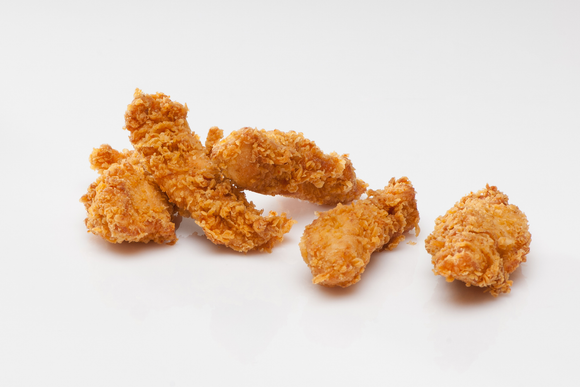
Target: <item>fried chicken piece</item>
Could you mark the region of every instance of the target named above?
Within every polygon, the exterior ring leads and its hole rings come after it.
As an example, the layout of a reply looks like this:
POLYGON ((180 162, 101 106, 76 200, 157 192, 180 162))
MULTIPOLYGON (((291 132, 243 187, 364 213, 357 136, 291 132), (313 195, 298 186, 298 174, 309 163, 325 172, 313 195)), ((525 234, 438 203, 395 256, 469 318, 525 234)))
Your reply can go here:
POLYGON ((197 135, 192 133, 186 120, 188 107, 172 101, 162 93, 148 95, 137 89, 133 101, 128 107, 125 115, 126 127, 131 133, 130 140, 159 187, 168 195, 170 201, 177 205, 181 213, 194 219, 213 243, 226 245, 236 251, 245 252, 252 250, 271 251, 274 244, 282 240, 284 234, 288 232, 295 221, 287 218, 285 213, 279 216, 273 211, 267 217, 261 216, 263 211, 257 210, 253 203, 247 201, 244 193, 221 174, 216 164, 211 161, 197 135))
POLYGON ((313 223, 307 226, 300 242, 300 248, 303 259, 310 268, 313 276, 313 283, 329 287, 339 286, 344 288, 354 284, 360 280, 372 253, 378 250, 395 248, 404 238, 403 234, 414 228, 417 236, 420 230, 418 225, 419 217, 415 197, 415 191, 408 178, 404 177, 398 180, 392 179, 383 190, 368 190, 368 198, 356 201, 348 205, 338 204, 336 208, 322 213, 317 213, 318 217, 313 223))
POLYGON ((314 142, 303 137, 303 133, 259 130, 246 127, 232 133, 226 138, 213 146, 212 159, 217 162, 224 174, 235 182, 238 187, 267 195, 280 195, 297 198, 319 204, 334 205, 338 203, 346 203, 359 198, 366 190, 367 184, 356 177, 355 170, 346 154, 341 156, 333 152, 329 156, 323 153, 314 142))
POLYGON ((494 296, 510 292, 512 283, 509 276, 526 258, 531 240, 526 216, 517 206, 508 203, 508 197, 493 186, 486 185, 485 189, 470 194, 464 197, 442 216, 436 219, 434 232, 425 239, 426 250, 431 254, 435 274, 444 276, 449 283, 456 279, 465 282, 466 286, 476 286, 484 288, 494 296))
POLYGON ((173 204, 169 203, 166 197, 139 164, 137 154, 132 151, 119 152, 107 145, 93 150, 90 157, 91 167, 99 171, 100 175, 98 179, 89 186, 87 194, 81 197, 80 201, 84 204, 88 214, 85 223, 88 231, 100 236, 111 243, 132 242, 153 242, 172 245, 176 243, 175 225, 172 221, 172 217, 175 212, 173 204))

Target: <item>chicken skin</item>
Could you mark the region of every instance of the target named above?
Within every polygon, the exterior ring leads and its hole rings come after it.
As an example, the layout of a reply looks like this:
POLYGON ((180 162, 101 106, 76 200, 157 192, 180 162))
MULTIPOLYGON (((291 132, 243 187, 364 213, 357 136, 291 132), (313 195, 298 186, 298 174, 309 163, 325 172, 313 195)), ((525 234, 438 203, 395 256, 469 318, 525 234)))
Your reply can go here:
POLYGON ((419 215, 415 198, 415 191, 408 178, 404 177, 398 180, 392 179, 383 190, 368 190, 368 198, 359 200, 347 205, 338 204, 336 208, 322 213, 317 213, 318 217, 313 223, 307 226, 300 242, 301 255, 313 274, 313 283, 329 287, 339 286, 345 288, 358 282, 374 251, 394 248, 405 238, 403 234, 413 229, 418 236, 419 230, 419 215))
POLYGON ((426 238, 425 245, 427 252, 432 255, 435 275, 442 275, 450 282, 456 279, 465 282, 466 286, 477 286, 483 288, 494 296, 510 292, 512 283, 508 276, 525 260, 530 250, 531 235, 528 230, 528 222, 526 216, 517 206, 508 203, 508 197, 495 187, 487 185, 485 189, 465 196, 444 215, 436 219, 434 232, 426 238))
POLYGON ((171 220, 175 212, 173 206, 141 166, 136 153, 132 151, 119 152, 107 145, 103 145, 99 148, 94 149, 90 157, 91 167, 99 171, 100 175, 98 179, 88 187, 88 192, 79 200, 84 204, 88 214, 85 221, 88 231, 112 243, 133 242, 153 242, 161 244, 165 243, 171 245, 176 242, 175 225, 171 220))
POLYGON ((130 131, 130 140, 141 157, 145 166, 161 189, 178 208, 181 214, 192 217, 204 231, 207 238, 216 244, 221 244, 240 252, 247 252, 251 250, 270 251, 276 242, 280 242, 295 221, 287 218, 285 213, 279 216, 273 211, 266 217, 252 203, 247 201, 244 193, 229 180, 222 175, 218 167, 208 156, 198 136, 192 133, 186 120, 188 107, 170 100, 168 96, 161 93, 148 95, 136 90, 132 104, 128 105, 125 117, 126 129, 130 131))
POLYGON ((297 198, 318 204, 335 205, 339 203, 346 203, 359 198, 368 185, 356 177, 355 170, 347 156, 334 153, 326 155, 311 141, 303 137, 302 133, 259 130, 246 127, 234 132, 216 144, 214 140, 211 156, 226 176, 233 180, 238 187, 267 195, 280 195, 297 198))

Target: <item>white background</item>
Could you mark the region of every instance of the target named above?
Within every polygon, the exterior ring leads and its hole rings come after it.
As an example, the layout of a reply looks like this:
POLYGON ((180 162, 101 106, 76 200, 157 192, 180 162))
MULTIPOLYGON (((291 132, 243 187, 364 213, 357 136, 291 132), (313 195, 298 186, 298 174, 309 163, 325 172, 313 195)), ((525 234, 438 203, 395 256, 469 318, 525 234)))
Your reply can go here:
POLYGON ((1 131, 0 386, 169 386, 426 385, 458 386, 533 385, 579 386, 580 304, 578 247, 580 104, 580 1, 501 1, 294 1, 290 2, 182 1, 33 1, 5 2, 0 13, 0 125, 1 131), (422 231, 418 238, 411 235, 394 251, 374 254, 361 282, 347 289, 327 289, 311 284, 311 276, 299 253, 298 241, 317 210, 329 209, 286 198, 249 195, 258 207, 287 213, 299 222, 271 254, 238 254, 193 234, 198 229, 189 221, 182 224, 176 246, 110 244, 85 231, 85 210, 79 199, 97 176, 87 161, 92 148, 107 142, 117 149, 130 148, 122 117, 136 86, 148 93, 160 91, 189 106, 189 125, 203 140, 213 124, 228 133, 244 126, 302 132, 326 152, 349 153, 359 176, 375 188, 382 188, 391 177, 408 176, 416 187, 422 231), (528 217, 533 238, 528 261, 514 273, 512 293, 497 298, 433 275, 424 243, 438 217, 466 194, 488 184, 497 185, 528 217))

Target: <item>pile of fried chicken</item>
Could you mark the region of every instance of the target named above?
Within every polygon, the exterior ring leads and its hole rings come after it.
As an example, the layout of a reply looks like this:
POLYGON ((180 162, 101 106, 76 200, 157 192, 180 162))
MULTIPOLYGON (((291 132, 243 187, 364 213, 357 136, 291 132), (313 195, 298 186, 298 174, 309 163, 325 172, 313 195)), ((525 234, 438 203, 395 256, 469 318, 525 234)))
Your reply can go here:
POLYGON ((176 214, 193 218, 213 243, 223 245, 240 252, 256 250, 269 252, 276 243, 280 242, 295 222, 283 214, 272 212, 266 216, 245 198, 244 189, 270 195, 283 195, 321 204, 335 204, 358 199, 368 186, 356 176, 352 164, 346 155, 324 154, 313 141, 305 139, 301 133, 276 131, 267 132, 249 128, 240 129, 222 140, 223 131, 216 127, 211 128, 204 147, 197 135, 190 130, 187 120, 187 106, 173 101, 162 93, 148 95, 137 89, 125 115, 125 127, 129 132, 134 151, 119 152, 106 145, 93 150, 90 159, 92 168, 99 171, 100 176, 81 199, 87 210, 88 216, 85 222, 89 231, 113 243, 128 242, 152 242, 172 244, 176 242, 174 218, 176 214))
MULTIPOLYGON (((282 195, 336 208, 315 214, 319 217, 306 228, 300 242, 300 251, 313 276, 313 283, 330 287, 347 287, 359 281, 374 251, 394 249, 404 238, 404 234, 414 229, 419 234, 419 215, 413 186, 407 178, 391 179, 383 189, 367 191, 368 185, 357 177, 348 155, 326 154, 301 133, 259 130, 245 127, 223 138, 223 131, 215 126, 210 129, 204 145, 187 123, 188 108, 161 93, 146 94, 137 88, 125 114, 125 126, 134 150, 117 151, 107 145, 94 149, 90 156, 90 166, 100 174, 81 199, 87 211, 86 226, 88 231, 112 243, 133 242, 152 242, 171 245, 176 243, 176 222, 179 216, 193 218, 211 242, 243 253, 253 250, 270 252, 296 222, 283 213, 270 212, 267 216, 246 199, 245 190, 270 195, 282 195)), ((525 215, 493 186, 464 198, 443 217, 437 219, 435 231, 426 240, 427 251, 432 254, 435 274, 485 288, 495 296, 510 289, 509 274, 513 272, 529 251, 530 236, 525 215)))

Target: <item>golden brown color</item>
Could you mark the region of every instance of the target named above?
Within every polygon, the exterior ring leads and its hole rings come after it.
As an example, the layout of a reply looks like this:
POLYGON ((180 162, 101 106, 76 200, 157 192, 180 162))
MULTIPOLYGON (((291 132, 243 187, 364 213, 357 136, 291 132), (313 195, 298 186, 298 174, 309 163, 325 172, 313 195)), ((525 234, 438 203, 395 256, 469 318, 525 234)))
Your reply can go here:
POLYGON ((212 150, 215 144, 220 141, 223 137, 223 130, 220 129, 216 126, 210 128, 208 134, 206 138, 205 146, 206 150, 206 154, 211 157, 212 150))
POLYGON ((175 225, 172 221, 174 207, 140 165, 136 154, 131 151, 118 152, 108 145, 104 145, 99 148, 94 149, 90 157, 91 167, 99 171, 100 175, 98 179, 90 185, 87 193, 79 200, 84 204, 88 214, 85 223, 89 232, 100 236, 111 243, 132 242, 151 242, 173 244, 178 240, 175 234, 175 225))
POLYGON ((404 233, 414 228, 417 236, 419 232, 419 217, 415 197, 415 191, 408 179, 404 177, 396 181, 393 177, 384 189, 375 191, 369 190, 367 199, 359 200, 348 205, 340 205, 328 212, 317 213, 318 218, 306 228, 300 243, 302 257, 310 268, 313 276, 313 283, 331 287, 336 286, 346 287, 358 282, 373 252, 382 249, 394 249, 404 238, 404 233))
POLYGON ((229 179, 223 177, 216 164, 211 161, 198 137, 192 133, 186 120, 187 106, 171 101, 168 96, 161 93, 149 95, 137 90, 132 103, 128 106, 125 116, 126 128, 131 132, 130 139, 136 150, 141 156, 144 163, 158 185, 178 207, 182 214, 194 218, 204 231, 206 235, 213 243, 225 245, 237 251, 245 252, 255 249, 269 252, 275 243, 281 241, 294 222, 283 214, 279 216, 273 211, 266 217, 261 216, 262 212, 256 209, 253 203, 247 201, 244 193, 233 185, 229 179))
POLYGON ((89 157, 90 164, 92 169, 102 173, 106 170, 112 165, 130 157, 133 153, 132 151, 124 150, 120 152, 114 149, 108 144, 104 144, 98 148, 94 148, 93 151, 89 157))
POLYGON ((526 258, 531 240, 526 216, 517 206, 508 204, 508 197, 495 187, 487 185, 485 189, 465 196, 458 202, 443 216, 436 218, 434 232, 425 239, 426 250, 431 254, 435 274, 442 275, 450 282, 455 279, 465 282, 467 286, 483 287, 494 296, 510 292, 512 283, 509 276, 526 258))
POLYGON ((339 203, 346 203, 359 198, 368 185, 356 177, 355 170, 347 156, 334 153, 326 155, 311 141, 303 137, 302 133, 260 130, 249 128, 243 128, 232 133, 226 138, 213 146, 212 157, 226 176, 232 179, 238 187, 269 195, 280 195, 297 198, 319 204, 335 205, 339 203))

